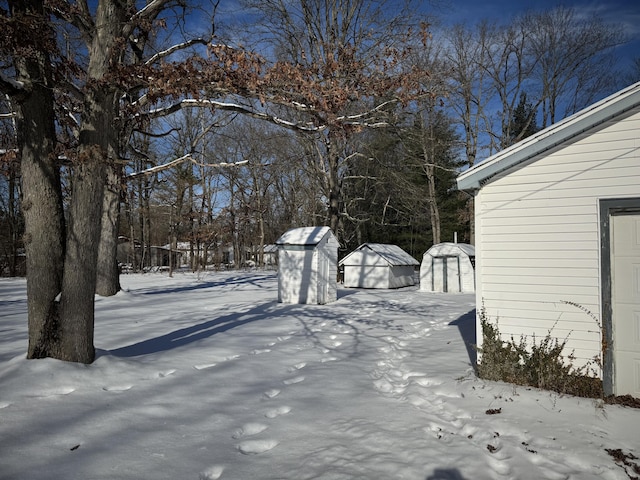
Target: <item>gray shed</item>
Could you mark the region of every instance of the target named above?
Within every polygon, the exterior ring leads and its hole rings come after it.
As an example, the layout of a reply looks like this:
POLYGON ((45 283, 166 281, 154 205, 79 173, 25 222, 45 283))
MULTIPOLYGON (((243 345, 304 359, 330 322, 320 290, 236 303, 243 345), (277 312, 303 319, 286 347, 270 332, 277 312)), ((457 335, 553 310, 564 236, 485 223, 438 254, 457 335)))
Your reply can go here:
POLYGON ((339 263, 344 269, 344 287, 371 288, 397 288, 415 285, 415 268, 420 263, 398 246, 389 244, 365 243, 343 258, 339 263))
POLYGON ((424 254, 420 271, 420 290, 427 292, 452 292, 473 293, 475 289, 475 246, 467 244, 446 242, 434 245, 424 254))
POLYGON ((337 258, 338 242, 336 238, 328 227, 304 227, 290 230, 283 234, 276 242, 278 249, 278 301, 284 303, 307 304, 325 304, 337 300, 337 258))

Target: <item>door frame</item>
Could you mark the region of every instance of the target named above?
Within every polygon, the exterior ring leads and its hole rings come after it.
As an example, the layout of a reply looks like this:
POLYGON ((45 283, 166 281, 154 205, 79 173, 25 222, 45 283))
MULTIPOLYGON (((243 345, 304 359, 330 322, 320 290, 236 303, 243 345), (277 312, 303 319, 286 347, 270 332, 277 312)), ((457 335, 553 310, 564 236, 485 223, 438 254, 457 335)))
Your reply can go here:
POLYGON ((611 253, 611 215, 640 214, 640 197, 628 198, 599 199, 600 219, 600 244, 601 278, 601 314, 603 333, 603 387, 605 395, 612 395, 614 391, 614 371, 613 332, 612 282, 611 253))

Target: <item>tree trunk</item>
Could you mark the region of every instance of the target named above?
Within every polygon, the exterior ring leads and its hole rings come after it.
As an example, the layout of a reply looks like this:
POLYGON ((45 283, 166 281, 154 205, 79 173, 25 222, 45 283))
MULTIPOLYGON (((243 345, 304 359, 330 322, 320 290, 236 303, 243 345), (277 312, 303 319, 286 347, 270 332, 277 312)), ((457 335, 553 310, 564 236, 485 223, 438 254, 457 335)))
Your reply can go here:
POLYGON ((69 210, 69 219, 67 237, 67 250, 65 260, 63 284, 59 310, 62 335, 62 347, 59 358, 63 360, 84 363, 92 363, 95 357, 95 351, 93 343, 94 323, 94 296, 96 292, 98 248, 100 239, 105 173, 104 157, 100 148, 95 145, 81 148, 82 163, 74 168, 72 200, 69 210))
POLYGON ((118 40, 125 22, 126 5, 116 0, 101 0, 96 11, 95 29, 89 49, 88 84, 85 91, 80 134, 79 158, 74 168, 72 195, 68 216, 67 244, 59 312, 60 325, 62 334, 60 359, 82 363, 92 363, 95 357, 93 341, 94 327, 94 296, 96 291, 98 266, 98 252, 100 240, 107 165, 113 165, 117 158, 118 148, 116 121, 118 117, 118 93, 113 87, 95 82, 103 79, 112 64, 119 63, 121 51, 118 47, 118 40))
POLYGON ((339 227, 340 229, 340 213, 341 191, 341 187, 339 175, 339 159, 338 148, 336 144, 336 135, 332 135, 330 132, 326 141, 326 146, 328 166, 328 208, 329 226, 336 237, 340 238, 339 227))
MULTIPOLYGON (((25 85, 24 90, 17 92, 13 98, 16 109, 16 128, 21 159, 22 181, 22 207, 25 223, 24 241, 26 254, 27 283, 28 331, 29 337, 27 358, 58 357, 61 338, 57 319, 55 298, 60 294, 64 256, 64 219, 59 171, 54 153, 56 138, 54 120, 54 103, 49 55, 37 45, 37 39, 24 37, 23 42, 33 43, 34 56, 15 60, 16 78, 25 85)), ((29 0, 9 3, 13 17, 28 15, 46 25, 42 0, 29 0)))
POLYGON ((101 227, 102 232, 100 239, 98 257, 96 294, 103 296, 111 296, 116 294, 121 289, 119 281, 119 271, 117 259, 117 252, 119 229, 120 197, 120 181, 119 168, 109 164, 107 168, 106 186, 104 190, 103 209, 101 227))
POLYGON ((429 206, 430 218, 432 229, 433 245, 441 243, 441 225, 439 208, 437 202, 435 183, 435 169, 434 165, 427 165, 426 169, 427 179, 427 199, 429 206))

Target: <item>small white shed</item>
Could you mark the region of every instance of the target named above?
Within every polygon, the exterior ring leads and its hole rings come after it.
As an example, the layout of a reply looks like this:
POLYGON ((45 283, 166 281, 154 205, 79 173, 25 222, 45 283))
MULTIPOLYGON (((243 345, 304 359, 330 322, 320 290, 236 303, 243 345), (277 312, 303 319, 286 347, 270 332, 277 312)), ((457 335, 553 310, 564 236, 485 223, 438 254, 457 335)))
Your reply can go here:
MULTIPOLYGON (((457 179, 458 187, 475 195, 476 296, 477 312, 483 307, 489 320, 499 319, 499 329, 504 338, 536 335, 539 340, 549 333, 561 341, 567 339, 565 356, 573 352, 577 364, 598 359, 602 365, 601 375, 605 394, 640 396, 640 83, 636 83, 494 155, 461 174, 457 179)), ((479 317, 476 324, 479 347, 483 344, 479 317)))
POLYGON ((429 292, 473 293, 475 289, 475 246, 462 243, 447 243, 434 244, 423 256, 420 271, 420 291, 429 292))
POLYGON ((339 263, 343 268, 343 282, 345 287, 368 288, 399 288, 415 284, 415 268, 420 263, 398 246, 389 244, 365 243, 343 258, 339 263))
POLYGON ((278 301, 284 303, 307 304, 325 304, 337 300, 337 270, 338 242, 329 227, 304 227, 290 230, 283 234, 276 242, 278 249, 278 301))

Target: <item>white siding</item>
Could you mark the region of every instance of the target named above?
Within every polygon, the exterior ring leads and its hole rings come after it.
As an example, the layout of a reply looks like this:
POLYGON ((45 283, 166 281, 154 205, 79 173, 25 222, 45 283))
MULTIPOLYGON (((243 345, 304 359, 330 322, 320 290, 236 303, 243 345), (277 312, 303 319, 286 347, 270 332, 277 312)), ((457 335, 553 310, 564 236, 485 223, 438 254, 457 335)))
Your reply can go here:
POLYGON ((307 304, 325 304, 337 300, 337 257, 338 243, 335 237, 327 227, 304 227, 290 230, 278 239, 278 301, 284 303, 307 304))
POLYGON ((476 199, 476 259, 477 305, 484 305, 488 318, 498 321, 503 336, 519 339, 520 335, 543 337, 550 331, 561 340, 568 336, 568 350, 584 361, 600 354, 601 346, 601 333, 596 321, 583 311, 564 302, 575 302, 601 318, 599 200, 606 198, 640 197, 640 114, 637 113, 579 139, 575 142, 493 179, 478 192, 476 199))

